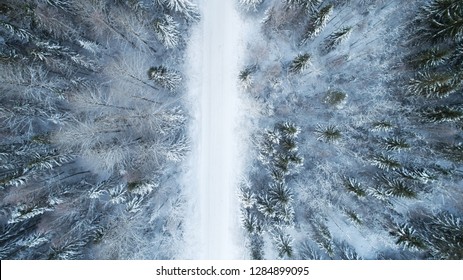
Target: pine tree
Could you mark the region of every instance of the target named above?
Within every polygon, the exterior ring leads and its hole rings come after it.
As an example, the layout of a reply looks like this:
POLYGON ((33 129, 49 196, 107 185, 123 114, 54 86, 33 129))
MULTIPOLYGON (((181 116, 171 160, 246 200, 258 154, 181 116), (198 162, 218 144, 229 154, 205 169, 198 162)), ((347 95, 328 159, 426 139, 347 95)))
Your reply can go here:
POLYGON ((276 213, 275 203, 270 199, 268 195, 264 195, 259 197, 257 205, 257 209, 266 217, 268 218, 272 218, 275 217, 276 213))
POLYGON ((285 138, 282 142, 281 144, 284 149, 288 152, 292 153, 293 152, 297 152, 298 148, 297 144, 295 140, 290 138, 285 138))
POLYGON ((463 223, 461 218, 448 212, 442 212, 435 215, 432 215, 430 220, 422 220, 423 226, 422 234, 424 242, 431 253, 436 259, 446 259, 461 260, 463 257, 463 223))
POLYGON ((437 107, 429 108, 425 109, 422 113, 422 116, 427 120, 431 122, 437 123, 446 122, 453 122, 458 121, 463 119, 463 109, 459 107, 453 106, 439 106, 437 107))
POLYGON ((301 131, 300 127, 297 126, 293 123, 289 122, 285 122, 279 126, 279 129, 282 133, 284 137, 291 139, 297 138, 297 137, 301 131))
POLYGON ((46 233, 40 233, 36 232, 32 234, 25 237, 21 239, 17 242, 18 245, 24 247, 33 248, 38 247, 45 243, 47 243, 49 242, 49 238, 48 238, 46 233))
POLYGON ((294 9, 303 9, 308 12, 310 12, 315 11, 317 7, 321 4, 322 1, 320 0, 285 0, 285 5, 287 8, 294 9))
POLYGON ((413 188, 406 184, 406 182, 402 180, 393 178, 388 178, 384 176, 380 176, 376 179, 381 182, 384 189, 384 191, 385 195, 395 197, 411 199, 418 197, 416 192, 413 188))
POLYGON ((158 40, 168 49, 175 48, 179 44, 180 36, 179 27, 178 23, 174 20, 172 16, 165 14, 163 18, 156 19, 153 23, 154 30, 158 40))
POLYGON ((293 197, 292 193, 288 186, 283 183, 279 182, 281 183, 272 183, 269 187, 268 193, 271 200, 278 204, 285 206, 291 204, 293 197))
POLYGON ((327 92, 323 101, 328 104, 335 107, 339 108, 344 104, 347 97, 347 94, 343 92, 335 90, 333 90, 327 92))
POLYGON ((179 85, 181 81, 181 77, 176 71, 170 70, 163 66, 158 66, 154 67, 151 67, 148 71, 148 77, 164 88, 165 88, 171 91, 175 90, 179 85))
POLYGON ((353 178, 344 178, 343 180, 343 184, 345 188, 349 191, 353 193, 359 197, 363 197, 366 195, 366 191, 364 189, 362 185, 353 178))
POLYGON ((264 0, 240 0, 239 2, 241 6, 242 6, 248 11, 252 9, 255 11, 257 10, 257 6, 261 4, 264 0))
POLYGON ((443 41, 447 39, 453 40, 457 42, 463 40, 463 10, 461 1, 457 0, 434 0, 428 5, 424 7, 421 16, 423 20, 427 25, 424 30, 424 35, 436 41, 443 41))
POLYGON ((337 246, 337 247, 339 250, 340 259, 343 260, 362 260, 362 259, 352 247, 347 244, 347 243, 344 242, 337 246))
POLYGON ((419 72, 417 76, 409 81, 407 88, 408 92, 414 95, 421 96, 428 98, 441 98, 446 97, 458 90, 458 88, 461 84, 457 75, 453 73, 433 72, 427 71, 425 72, 419 72))
POLYGON ((83 248, 86 244, 86 242, 82 240, 76 240, 67 240, 62 243, 57 245, 51 246, 50 252, 48 258, 52 260, 70 260, 79 259, 82 255, 83 248))
POLYGON ((146 196, 146 194, 143 194, 139 195, 129 195, 126 204, 126 212, 134 214, 140 212, 142 209, 144 200, 146 196))
POLYGON ((418 181, 425 184, 436 179, 436 175, 435 177, 429 170, 425 168, 408 167, 406 168, 402 168, 396 171, 399 174, 406 179, 418 181))
POLYGON ((333 50, 339 45, 343 42, 347 40, 350 36, 352 32, 352 27, 344 27, 334 32, 324 39, 324 51, 327 53, 333 50))
POLYGON ((198 10, 197 6, 190 1, 188 0, 153 0, 172 11, 180 13, 182 16, 188 20, 194 21, 198 21, 200 18, 199 10, 198 10))
POLYGON ((273 237, 279 257, 283 259, 283 258, 287 258, 291 259, 293 256, 293 246, 292 248, 293 241, 292 237, 288 234, 284 234, 283 232, 276 232, 273 237))
POLYGON ((410 144, 408 144, 406 140, 398 137, 387 137, 383 139, 384 143, 385 149, 389 151, 400 151, 404 149, 408 149, 410 148, 410 144))
POLYGON ((317 12, 309 22, 304 32, 300 45, 304 45, 310 40, 314 38, 320 34, 323 30, 328 22, 333 12, 334 5, 330 4, 321 9, 319 12, 317 12))
POLYGON ((263 137, 264 137, 264 140, 266 140, 271 143, 274 144, 278 145, 282 139, 281 134, 279 130, 266 130, 263 137))
POLYGON ((264 258, 264 241, 262 236, 257 234, 252 236, 250 242, 251 259, 256 260, 263 260, 264 258))
POLYGON ((125 184, 121 184, 117 186, 108 190, 108 195, 109 193, 110 198, 109 202, 113 204, 120 204, 125 202, 126 200, 126 187, 123 185, 125 184))
POLYGON ((434 67, 440 66, 448 63, 450 52, 446 49, 442 49, 435 47, 420 53, 413 55, 409 62, 414 68, 419 69, 428 69, 434 67))
POLYGON ((391 156, 386 154, 381 154, 379 155, 373 156, 371 160, 372 163, 379 168, 387 171, 391 170, 395 170, 401 167, 401 163, 391 156))
POLYGON ((335 245, 332 239, 332 237, 331 233, 326 225, 321 221, 313 221, 313 229, 314 227, 313 240, 316 242, 320 249, 324 250, 327 255, 332 258, 334 257, 335 249, 335 245))
POLYGON ((253 192, 249 189, 247 189, 241 188, 240 195, 240 200, 243 208, 246 209, 250 209, 254 207, 257 201, 257 200, 253 192))
POLYGON ((456 163, 462 163, 463 161, 463 143, 461 143, 450 145, 445 143, 441 143, 437 146, 437 150, 443 154, 445 158, 452 161, 456 163))
POLYGON ((159 187, 159 183, 150 181, 141 182, 139 181, 135 181, 127 184, 127 190, 131 193, 144 196, 150 193, 155 189, 159 187))
POLYGON ((308 241, 304 241, 300 247, 299 245, 299 255, 301 259, 306 260, 322 260, 322 258, 318 252, 310 246, 308 241))
POLYGON ((375 131, 390 131, 393 127, 393 125, 388 121, 382 120, 384 121, 379 121, 373 122, 372 126, 372 130, 375 131))
POLYGON ((246 67, 244 70, 240 71, 239 75, 239 79, 242 87, 245 89, 247 89, 251 87, 253 83, 253 77, 252 75, 255 70, 254 67, 246 67))
POLYGON ((341 138, 342 134, 340 130, 334 125, 330 125, 326 127, 321 127, 323 126, 318 125, 315 131, 318 140, 324 141, 330 143, 334 143, 338 142, 341 138))
POLYGON ((247 210, 242 213, 241 218, 241 222, 244 228, 250 235, 261 234, 262 230, 262 226, 258 220, 258 218, 250 211, 247 210))
POLYGON ((402 245, 406 248, 413 250, 421 250, 425 248, 425 245, 422 239, 416 234, 416 230, 411 226, 407 224, 402 224, 397 226, 395 230, 390 233, 398 238, 397 239, 396 244, 401 245, 402 245))
POLYGON ((295 212, 294 208, 291 203, 283 206, 281 204, 278 210, 277 216, 277 220, 278 222, 286 227, 294 227, 295 212))
POLYGON ((358 225, 362 225, 363 223, 362 219, 361 218, 357 213, 352 210, 347 209, 343 209, 343 212, 344 214, 348 219, 350 221, 354 224, 358 225))
POLYGON ((305 54, 299 54, 291 63, 289 67, 289 71, 292 73, 297 74, 299 74, 303 72, 311 65, 310 61, 311 57, 308 53, 303 53, 305 54))
POLYGON ((8 224, 12 224, 22 222, 24 221, 45 213, 46 212, 53 211, 53 208, 48 205, 42 206, 31 204, 21 204, 15 207, 14 207, 11 213, 10 219, 8 220, 8 224))

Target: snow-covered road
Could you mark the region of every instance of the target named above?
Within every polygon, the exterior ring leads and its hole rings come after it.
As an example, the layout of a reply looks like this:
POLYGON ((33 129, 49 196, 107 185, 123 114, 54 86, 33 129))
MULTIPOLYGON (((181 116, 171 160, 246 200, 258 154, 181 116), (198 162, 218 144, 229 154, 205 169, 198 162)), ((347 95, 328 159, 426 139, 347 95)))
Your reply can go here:
POLYGON ((239 102, 237 85, 238 65, 243 32, 241 23, 233 0, 201 0, 199 4, 202 11, 202 20, 194 31, 189 46, 188 56, 190 68, 188 72, 189 82, 190 102, 195 108, 193 112, 195 120, 192 131, 193 147, 187 183, 192 201, 189 209, 193 217, 187 220, 186 235, 188 249, 183 258, 204 259, 242 259, 242 243, 239 237, 239 212, 236 194, 240 171, 239 135, 236 131, 239 120, 239 102))

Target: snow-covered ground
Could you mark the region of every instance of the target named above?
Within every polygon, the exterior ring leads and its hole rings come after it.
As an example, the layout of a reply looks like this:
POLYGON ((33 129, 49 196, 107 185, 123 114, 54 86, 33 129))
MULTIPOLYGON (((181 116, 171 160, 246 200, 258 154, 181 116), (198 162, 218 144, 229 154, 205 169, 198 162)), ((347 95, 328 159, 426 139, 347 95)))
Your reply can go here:
POLYGON ((187 211, 185 239, 187 243, 185 252, 182 253, 181 258, 204 259, 236 259, 243 258, 242 240, 239 233, 239 208, 237 196, 237 186, 239 182, 241 165, 240 138, 241 133, 237 131, 240 118, 240 104, 236 81, 238 74, 238 67, 243 45, 244 28, 232 0, 206 0, 198 2, 202 12, 202 20, 193 32, 189 46, 187 64, 191 67, 188 72, 189 101, 193 107, 192 112, 194 120, 190 134, 194 142, 185 182, 187 196, 190 201, 187 211))

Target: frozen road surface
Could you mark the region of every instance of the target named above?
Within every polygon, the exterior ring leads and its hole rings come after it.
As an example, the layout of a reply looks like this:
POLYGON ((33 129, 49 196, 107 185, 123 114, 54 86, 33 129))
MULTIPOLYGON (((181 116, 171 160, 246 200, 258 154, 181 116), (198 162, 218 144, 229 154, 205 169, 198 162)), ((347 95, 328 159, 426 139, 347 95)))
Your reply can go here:
POLYGON ((189 47, 188 56, 190 68, 189 73, 189 83, 190 101, 193 105, 195 121, 192 134, 193 144, 192 159, 190 165, 188 188, 194 202, 190 209, 193 221, 187 221, 186 233, 189 246, 185 258, 202 259, 237 259, 242 258, 241 254, 243 245, 239 240, 239 207, 236 195, 240 171, 239 136, 236 131, 239 120, 239 104, 238 91, 236 83, 241 42, 242 24, 234 5, 236 1, 230 0, 203 0, 199 3, 202 13, 202 20, 195 28, 189 47))

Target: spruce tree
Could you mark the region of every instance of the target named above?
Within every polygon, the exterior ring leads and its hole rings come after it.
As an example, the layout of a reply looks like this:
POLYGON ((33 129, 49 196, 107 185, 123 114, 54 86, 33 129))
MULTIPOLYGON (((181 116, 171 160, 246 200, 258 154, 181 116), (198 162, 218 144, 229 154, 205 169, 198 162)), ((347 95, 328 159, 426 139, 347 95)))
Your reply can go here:
POLYGON ((343 184, 346 189, 347 190, 353 193, 359 197, 364 197, 366 194, 366 192, 363 186, 353 178, 344 178, 343 180, 343 184))
POLYGON ((314 38, 320 34, 323 30, 328 22, 333 12, 334 5, 330 4, 326 6, 325 6, 310 19, 308 24, 306 27, 301 40, 301 45, 305 45, 308 41, 314 38))
POLYGON ((371 162, 379 168, 387 171, 391 170, 395 170, 401 167, 401 165, 399 161, 398 161, 393 157, 387 154, 381 154, 372 157, 371 162))
POLYGON ((328 53, 335 49, 336 47, 349 38, 352 31, 352 27, 344 27, 334 32, 327 37, 325 38, 323 48, 324 46, 324 53, 328 53))
POLYGON ((294 58, 289 67, 289 70, 291 73, 298 74, 302 73, 311 65, 310 61, 311 57, 308 53, 303 53, 305 54, 300 54, 294 58))
POLYGON ((387 138, 383 138, 384 144, 385 149, 389 151, 399 151, 410 148, 410 144, 404 139, 399 137, 385 137, 387 138))
POLYGON ((276 232, 274 235, 274 241, 277 249, 278 255, 280 258, 285 259, 291 259, 293 256, 293 250, 292 243, 293 245, 293 240, 289 234, 285 234, 281 232, 276 232))
POLYGON ((459 107, 453 106, 440 106, 436 107, 430 108, 425 109, 422 113, 422 116, 428 121, 436 123, 449 122, 455 122, 460 120, 463 119, 463 109, 459 107))
POLYGON ((318 125, 315 131, 318 140, 324 141, 330 143, 334 143, 338 142, 341 138, 342 134, 340 130, 334 125, 329 125, 325 127, 318 125))
POLYGON ((424 71, 425 72, 419 72, 417 76, 409 81, 407 88, 408 92, 411 94, 428 98, 441 98, 446 97, 458 90, 458 89, 461 84, 457 75, 453 73, 424 71))
POLYGON ((425 245, 422 239, 417 235, 416 231, 413 227, 408 224, 404 224, 398 225, 395 230, 391 232, 391 234, 397 237, 396 244, 401 245, 402 245, 406 248, 413 250, 421 250, 425 248, 425 245))
POLYGON ((155 67, 151 67, 148 71, 148 75, 149 79, 153 80, 162 87, 167 89, 171 91, 175 90, 179 85, 181 81, 182 80, 180 75, 175 71, 165 68, 167 67, 161 66, 157 66, 155 67))
POLYGON ((179 27, 178 23, 174 20, 172 16, 165 14, 163 18, 156 19, 153 23, 153 27, 158 40, 168 49, 175 48, 179 43, 180 37, 180 33, 178 29, 179 27))

